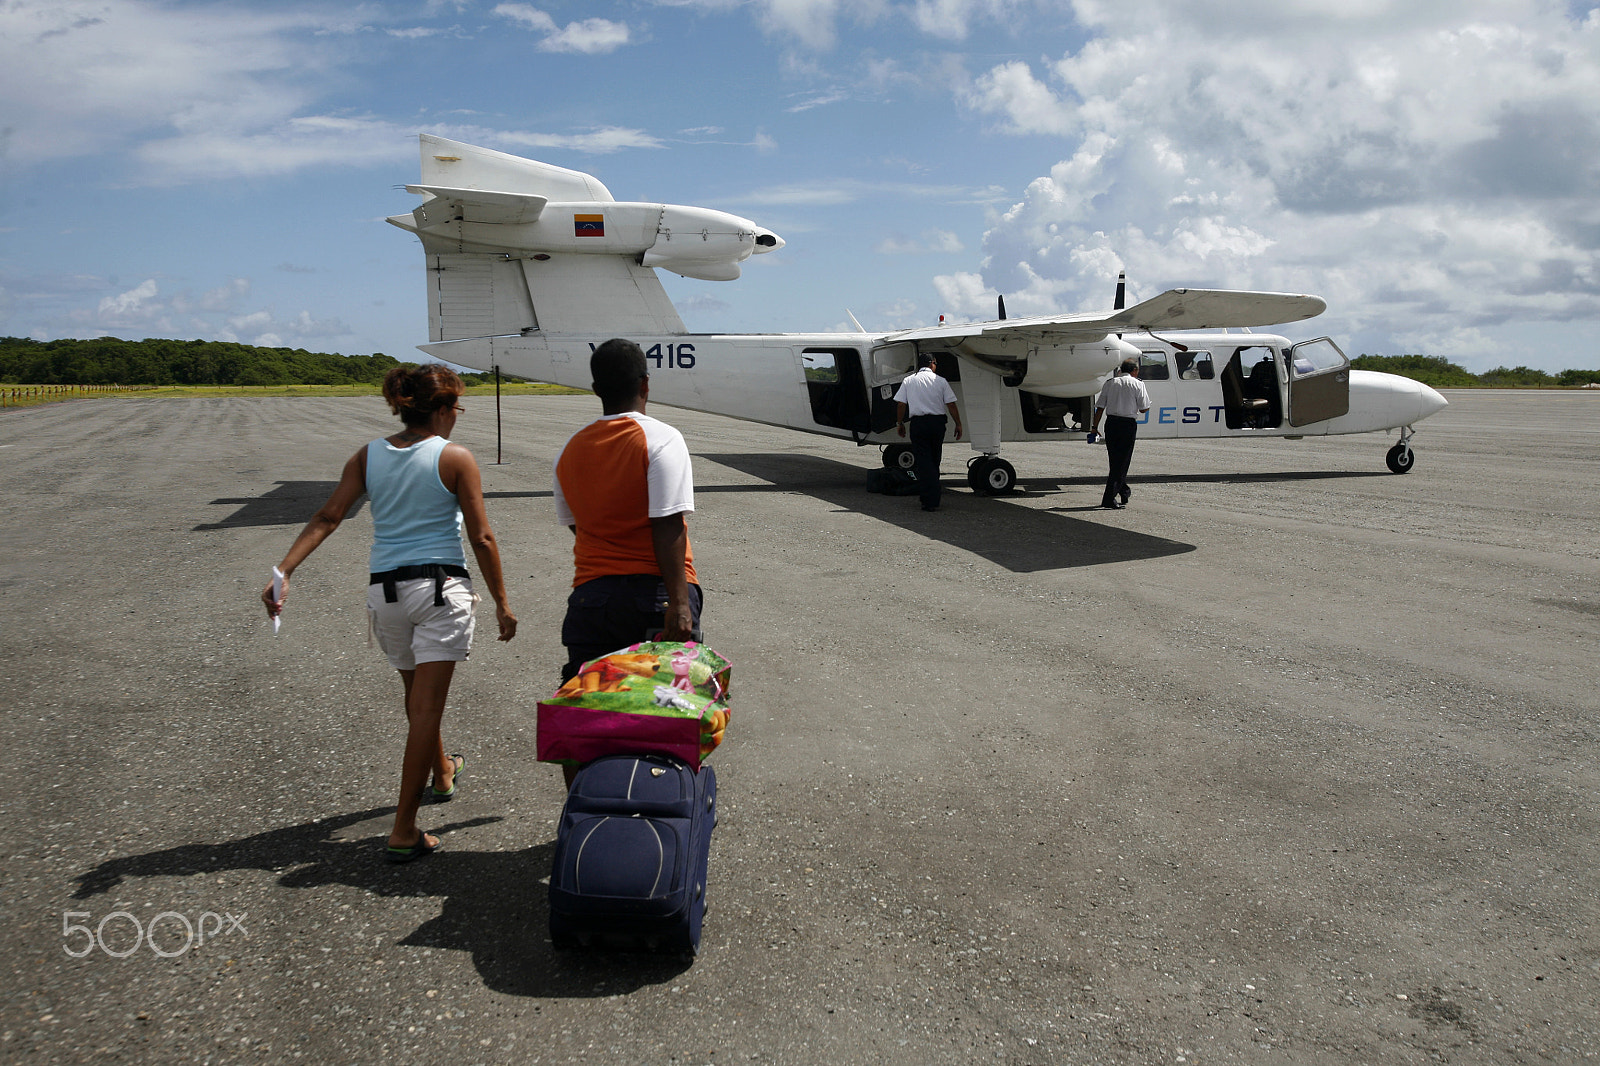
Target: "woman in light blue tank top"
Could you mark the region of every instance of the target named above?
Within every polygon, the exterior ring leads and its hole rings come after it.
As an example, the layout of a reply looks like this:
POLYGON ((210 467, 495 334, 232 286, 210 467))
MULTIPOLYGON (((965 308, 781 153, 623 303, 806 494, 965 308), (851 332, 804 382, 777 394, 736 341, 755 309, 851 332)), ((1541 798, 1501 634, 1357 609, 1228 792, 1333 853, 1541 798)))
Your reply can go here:
POLYGON ((460 412, 461 380, 445 366, 434 364, 415 368, 396 367, 384 380, 383 395, 403 423, 401 432, 369 442, 348 460, 334 493, 304 528, 277 569, 283 575, 261 593, 270 617, 281 613, 292 573, 337 527, 363 493, 370 497, 375 531, 369 566, 368 608, 371 632, 402 677, 408 728, 396 816, 384 853, 390 861, 405 862, 434 851, 440 841, 420 829, 416 815, 431 774, 434 800, 453 799, 464 757, 446 753, 439 729, 455 666, 470 653, 476 600, 464 563, 463 531, 495 604, 500 641, 513 638, 518 624, 508 605, 497 543, 487 519, 478 467, 469 450, 448 440, 460 412))

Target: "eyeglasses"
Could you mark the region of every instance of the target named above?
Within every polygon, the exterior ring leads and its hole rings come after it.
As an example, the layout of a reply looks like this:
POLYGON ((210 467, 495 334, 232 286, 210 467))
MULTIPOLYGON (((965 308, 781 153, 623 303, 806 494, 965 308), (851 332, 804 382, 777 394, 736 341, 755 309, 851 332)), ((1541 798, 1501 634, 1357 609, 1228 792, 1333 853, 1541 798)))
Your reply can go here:
POLYGON ((456 404, 450 409, 456 413, 463 413, 465 409, 461 404, 456 404))

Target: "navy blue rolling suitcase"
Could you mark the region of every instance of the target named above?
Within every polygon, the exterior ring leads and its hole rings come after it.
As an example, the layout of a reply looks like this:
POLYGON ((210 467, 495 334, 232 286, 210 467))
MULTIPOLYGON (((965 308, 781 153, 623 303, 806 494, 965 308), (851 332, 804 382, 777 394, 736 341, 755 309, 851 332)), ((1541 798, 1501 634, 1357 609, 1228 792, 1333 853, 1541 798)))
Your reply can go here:
POLYGON ((575 777, 561 817, 549 887, 550 937, 555 948, 588 948, 694 954, 698 949, 704 911, 710 837, 716 822, 716 777, 708 764, 695 773, 679 760, 666 756, 605 756, 585 765, 575 777))

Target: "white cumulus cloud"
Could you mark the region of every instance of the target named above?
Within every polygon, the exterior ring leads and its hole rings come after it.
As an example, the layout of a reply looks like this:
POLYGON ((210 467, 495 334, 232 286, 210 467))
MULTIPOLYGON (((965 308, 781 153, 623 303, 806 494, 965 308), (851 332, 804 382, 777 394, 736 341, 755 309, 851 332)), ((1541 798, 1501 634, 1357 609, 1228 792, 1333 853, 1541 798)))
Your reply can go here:
POLYGON ((985 238, 984 289, 952 276, 940 287, 975 304, 997 289, 1018 307, 1044 311, 1106 306, 1117 269, 1127 268, 1132 292, 1146 297, 1169 285, 1265 288, 1324 294, 1334 325, 1372 337, 1472 338, 1471 331, 1521 320, 1562 321, 1600 314, 1600 138, 1600 15, 1574 20, 1565 5, 1532 0, 1361 0, 1206 0, 1182 5, 1151 0, 1076 0, 1076 16, 1096 34, 1085 46, 1041 67, 1010 60, 978 75, 961 93, 965 104, 1007 134, 1061 138, 1063 158, 998 217, 985 238))
POLYGON ((555 32, 558 28, 555 19, 546 12, 523 3, 501 3, 492 10, 494 14, 521 24, 534 31, 548 33, 555 32))
POLYGON ((109 296, 100 300, 98 310, 101 315, 113 318, 136 318, 150 312, 152 302, 158 293, 158 285, 154 279, 147 279, 134 288, 115 296, 109 296))
MULTIPOLYGON (((636 130, 611 127, 559 133, 490 130, 422 123, 327 107, 345 69, 360 62, 361 42, 380 29, 386 38, 419 39, 435 30, 382 26, 381 10, 360 5, 173 5, 152 0, 8 0, 0 5, 0 111, 6 160, 25 167, 78 156, 123 155, 135 164, 119 176, 122 183, 157 186, 283 175, 311 168, 403 164, 414 156, 417 132, 475 136, 485 141, 596 152, 661 145, 659 139, 636 130)), ((546 34, 542 49, 594 53, 609 52, 631 40, 627 25, 594 18, 560 25, 536 7, 507 3, 495 13, 546 34)))
POLYGON ((629 27, 625 24, 597 18, 592 18, 572 23, 542 40, 539 47, 543 51, 591 54, 603 54, 611 52, 629 43, 631 36, 629 27))
POLYGON ((333 40, 352 29, 351 16, 337 9, 178 6, 135 0, 12 0, 0 6, 0 109, 10 130, 9 153, 22 163, 63 158, 117 146, 161 130, 248 126, 293 114, 308 102, 333 40))
POLYGON ((493 9, 493 13, 523 26, 531 31, 545 35, 537 46, 541 51, 589 54, 605 54, 631 43, 632 33, 628 24, 599 18, 590 18, 572 22, 563 27, 547 12, 524 3, 500 3, 493 9))

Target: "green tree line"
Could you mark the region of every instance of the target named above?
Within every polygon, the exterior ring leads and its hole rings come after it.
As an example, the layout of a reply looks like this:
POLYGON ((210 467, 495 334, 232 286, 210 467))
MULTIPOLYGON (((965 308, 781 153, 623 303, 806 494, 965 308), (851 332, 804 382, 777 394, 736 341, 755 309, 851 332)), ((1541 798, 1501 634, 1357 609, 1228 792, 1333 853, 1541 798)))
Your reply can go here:
MULTIPOLYGON (((211 385, 380 384, 385 374, 401 362, 380 352, 368 356, 310 352, 304 349, 258 347, 232 342, 154 339, 131 341, 110 337, 82 340, 41 341, 0 336, 0 382, 45 385, 211 385)), ((1553 374, 1523 366, 1501 367, 1477 375, 1442 357, 1410 354, 1387 356, 1362 354, 1351 361, 1354 368, 1399 374, 1436 387, 1578 386, 1600 382, 1600 370, 1566 370, 1553 374)), ((467 384, 491 383, 492 374, 462 374, 467 384)))
POLYGON ((1600 382, 1600 370, 1584 370, 1570 369, 1554 374, 1524 366, 1511 368, 1499 367, 1480 374, 1475 374, 1442 357, 1409 354, 1389 356, 1363 354, 1351 360, 1352 368, 1386 372, 1408 377, 1434 387, 1530 387, 1579 386, 1600 382))
MULTIPOLYGON (((349 356, 286 348, 270 348, 220 341, 148 339, 132 341, 109 337, 84 340, 41 341, 0 336, 0 382, 46 385, 217 385, 380 384, 386 372, 402 363, 382 353, 349 356)), ((468 385, 492 381, 492 375, 462 374, 468 385)))

